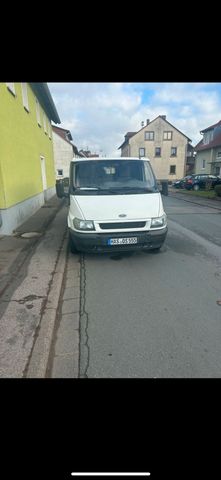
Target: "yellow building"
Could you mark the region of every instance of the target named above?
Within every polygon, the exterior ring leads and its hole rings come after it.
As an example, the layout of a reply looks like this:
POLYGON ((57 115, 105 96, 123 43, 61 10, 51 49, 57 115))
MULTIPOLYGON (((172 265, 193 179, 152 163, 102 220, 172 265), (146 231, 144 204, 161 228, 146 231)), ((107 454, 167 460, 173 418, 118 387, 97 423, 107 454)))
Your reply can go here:
POLYGON ((50 198, 55 194, 55 174, 51 120, 56 124, 61 123, 47 84, 40 83, 0 83, 0 235, 9 235, 38 209, 50 198))

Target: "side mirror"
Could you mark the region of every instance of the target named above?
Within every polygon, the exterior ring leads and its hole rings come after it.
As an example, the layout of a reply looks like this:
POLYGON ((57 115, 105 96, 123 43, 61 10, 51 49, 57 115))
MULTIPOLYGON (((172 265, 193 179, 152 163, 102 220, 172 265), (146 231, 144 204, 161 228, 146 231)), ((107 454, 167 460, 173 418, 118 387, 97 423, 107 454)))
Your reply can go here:
POLYGON ((168 182, 167 180, 163 180, 164 181, 161 181, 162 186, 162 190, 161 193, 166 196, 168 196, 168 182))
POLYGON ((65 177, 62 182, 63 182, 64 194, 65 197, 69 197, 69 177, 65 177))
POLYGON ((56 183, 56 193, 58 198, 68 197, 69 195, 69 186, 65 185, 62 178, 62 180, 57 180, 56 183))

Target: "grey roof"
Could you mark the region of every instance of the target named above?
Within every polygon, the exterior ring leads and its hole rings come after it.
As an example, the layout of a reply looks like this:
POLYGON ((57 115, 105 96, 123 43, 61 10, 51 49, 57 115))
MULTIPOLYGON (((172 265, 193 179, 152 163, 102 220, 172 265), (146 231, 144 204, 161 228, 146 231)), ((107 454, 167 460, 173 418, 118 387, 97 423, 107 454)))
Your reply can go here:
POLYGON ((48 116, 54 123, 59 124, 61 123, 60 119, 57 112, 55 105, 48 87, 47 83, 36 82, 34 83, 30 83, 32 89, 42 106, 45 110, 48 116))
POLYGON ((119 149, 126 145, 128 142, 129 138, 130 138, 136 134, 138 132, 127 132, 125 136, 125 139, 121 146, 117 149, 119 149))

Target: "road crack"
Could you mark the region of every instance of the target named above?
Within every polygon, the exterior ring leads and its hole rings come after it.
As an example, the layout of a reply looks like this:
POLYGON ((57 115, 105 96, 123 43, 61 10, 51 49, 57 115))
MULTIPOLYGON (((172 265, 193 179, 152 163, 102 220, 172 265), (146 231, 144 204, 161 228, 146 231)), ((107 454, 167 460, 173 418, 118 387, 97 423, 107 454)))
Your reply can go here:
POLYGON ((84 378, 88 378, 88 370, 90 362, 90 351, 88 330, 89 322, 89 315, 85 308, 86 304, 86 274, 85 255, 81 254, 80 262, 81 266, 81 274, 80 287, 81 291, 80 298, 80 325, 79 334, 80 338, 79 361, 79 377, 84 378), (83 346, 85 351, 83 355, 83 346), (83 339, 85 339, 84 344, 83 339), (83 366, 81 367, 82 362, 83 366))

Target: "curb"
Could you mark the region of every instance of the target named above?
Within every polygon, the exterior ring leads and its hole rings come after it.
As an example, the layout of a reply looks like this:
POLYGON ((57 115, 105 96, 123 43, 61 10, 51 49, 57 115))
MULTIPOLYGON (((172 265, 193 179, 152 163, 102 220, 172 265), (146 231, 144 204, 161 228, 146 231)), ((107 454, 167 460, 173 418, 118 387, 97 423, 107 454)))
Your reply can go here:
POLYGON ((27 378, 45 378, 50 354, 51 347, 59 302, 65 268, 67 259, 66 257, 67 251, 67 229, 65 231, 61 246, 57 259, 47 299, 37 332, 37 336, 31 353, 24 377, 27 378))
MULTIPOLYGON (((198 205, 216 209, 217 210, 221 210, 221 203, 220 201, 220 206, 211 204, 212 203, 203 203, 203 198, 201 203, 201 201, 194 201, 194 199, 187 198, 181 197, 177 194, 172 192, 170 192, 168 196, 169 196, 172 198, 177 198, 184 201, 198 205)), ((215 200, 208 199, 210 198, 205 198, 206 202, 207 201, 213 202, 215 200)), ((182 193, 181 193, 181 195, 186 195, 182 193)), ((196 197, 194 198, 198 198, 200 197, 196 197)), ((216 199, 215 201, 217 201, 216 199)))
POLYGON ((69 250, 67 257, 64 274, 64 279, 62 284, 53 334, 46 375, 46 378, 79 378, 79 366, 80 344, 80 273, 81 267, 80 256, 71 254, 69 250))

